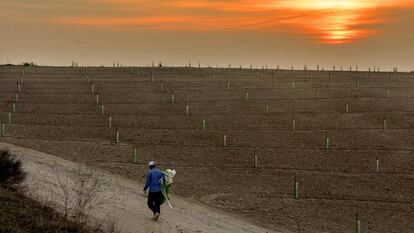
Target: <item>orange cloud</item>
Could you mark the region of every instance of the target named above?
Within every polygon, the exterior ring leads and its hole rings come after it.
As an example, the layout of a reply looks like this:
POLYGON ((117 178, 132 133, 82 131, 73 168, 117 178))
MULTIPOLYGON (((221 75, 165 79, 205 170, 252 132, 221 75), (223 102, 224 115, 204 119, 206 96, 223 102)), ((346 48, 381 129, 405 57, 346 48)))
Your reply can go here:
POLYGON ((58 22, 64 24, 98 26, 118 26, 122 25, 131 26, 137 26, 139 25, 144 26, 148 26, 168 24, 186 22, 190 21, 191 19, 187 17, 183 17, 179 18, 180 17, 164 16, 160 16, 158 17, 155 16, 151 17, 118 17, 108 18, 102 17, 80 18, 67 18, 57 21, 58 22))
POLYGON ((382 14, 389 8, 405 8, 414 6, 413 1, 401 0, 390 1, 386 0, 267 0, 236 0, 230 1, 208 0, 195 0, 191 1, 177 0, 94 0, 100 3, 125 11, 127 16, 107 16, 62 18, 53 22, 71 25, 96 26, 116 26, 138 27, 156 30, 176 30, 199 31, 234 30, 279 31, 281 27, 293 32, 311 36, 319 43, 336 44, 349 43, 377 33, 371 26, 389 19, 382 14))
POLYGON ((81 18, 66 18, 53 22, 57 23, 69 25, 90 26, 115 27, 119 26, 136 27, 152 29, 157 29, 183 31, 196 31, 229 30, 240 30, 242 29, 247 30, 256 29, 258 30, 266 27, 271 28, 275 19, 274 17, 259 17, 261 18, 246 16, 232 16, 234 17, 221 16, 212 18, 208 16, 196 15, 181 16, 177 15, 175 16, 168 16, 132 17, 103 17, 81 18))

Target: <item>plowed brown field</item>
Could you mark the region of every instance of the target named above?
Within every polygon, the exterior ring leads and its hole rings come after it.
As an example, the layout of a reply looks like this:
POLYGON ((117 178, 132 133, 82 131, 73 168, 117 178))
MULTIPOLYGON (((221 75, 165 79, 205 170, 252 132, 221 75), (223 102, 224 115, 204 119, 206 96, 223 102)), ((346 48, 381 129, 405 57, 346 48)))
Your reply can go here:
POLYGON ((81 161, 136 180, 143 180, 148 160, 156 160, 162 167, 175 168, 178 173, 173 192, 275 229, 283 228, 295 232, 339 232, 355 232, 357 215, 363 232, 387 232, 410 233, 414 231, 414 73, 368 72, 264 70, 195 68, 119 68, 87 67, 87 73, 74 67, 27 67, 19 92, 17 86, 24 67, 0 67, 0 115, 5 127, 4 137, 0 137, 1 141, 35 149, 76 161, 81 161), (294 198, 295 180, 299 185, 298 199, 294 198), (120 139, 116 144, 117 131, 120 139))

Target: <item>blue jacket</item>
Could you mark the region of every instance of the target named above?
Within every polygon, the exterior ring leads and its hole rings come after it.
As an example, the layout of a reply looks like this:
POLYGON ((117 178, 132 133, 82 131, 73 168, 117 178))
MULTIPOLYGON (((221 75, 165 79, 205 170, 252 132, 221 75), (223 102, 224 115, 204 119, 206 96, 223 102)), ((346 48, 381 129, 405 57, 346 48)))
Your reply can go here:
POLYGON ((149 187, 149 191, 150 193, 159 192, 161 191, 161 187, 160 180, 163 179, 164 179, 165 174, 160 171, 159 169, 153 168, 148 171, 146 178, 146 182, 143 190, 146 191, 149 187))

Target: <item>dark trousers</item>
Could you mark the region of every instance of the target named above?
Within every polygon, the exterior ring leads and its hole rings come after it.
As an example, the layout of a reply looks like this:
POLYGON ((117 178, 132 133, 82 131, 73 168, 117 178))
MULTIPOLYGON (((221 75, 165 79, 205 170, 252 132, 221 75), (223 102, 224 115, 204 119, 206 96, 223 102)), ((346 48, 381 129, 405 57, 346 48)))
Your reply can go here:
POLYGON ((153 211, 154 215, 156 213, 160 213, 160 207, 162 199, 162 192, 152 192, 154 193, 149 192, 148 199, 147 203, 149 208, 153 211))

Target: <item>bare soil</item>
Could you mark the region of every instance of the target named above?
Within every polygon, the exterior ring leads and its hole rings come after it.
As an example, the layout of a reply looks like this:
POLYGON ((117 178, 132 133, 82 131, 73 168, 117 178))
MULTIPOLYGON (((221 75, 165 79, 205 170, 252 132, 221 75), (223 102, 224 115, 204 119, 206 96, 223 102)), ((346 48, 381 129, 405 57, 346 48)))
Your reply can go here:
MULTIPOLYGON (((337 72, 272 70, 206 69, 170 68, 157 69, 147 68, 88 68, 88 80, 74 68, 36 67, 29 70, 11 124, 6 125, 6 136, 0 140, 62 157, 70 160, 84 162, 134 180, 142 181, 148 160, 156 160, 162 167, 175 168, 179 173, 173 192, 236 215, 275 230, 282 229, 294 232, 305 232, 352 232, 355 228, 357 214, 364 232, 414 232, 414 161, 412 157, 414 137, 414 77, 411 73, 337 72), (299 199, 294 199, 294 180, 299 184, 299 199), (119 132, 120 143, 114 144, 117 128, 119 132), (206 130, 202 128, 202 120, 206 120, 206 130), (109 129, 109 115, 113 126, 109 129), (226 147, 222 140, 227 136, 226 147), (95 103, 99 92, 99 104, 95 103), (186 104, 190 112, 186 116, 186 104), (137 148, 137 157, 132 153, 137 148), (170 102, 174 92, 174 103, 170 102), (93 82, 94 93, 90 90, 93 82), (106 112, 101 112, 102 104, 106 112)), ((8 83, 22 71, 15 67, 14 70, 1 70, 0 82, 8 83)), ((1 116, 2 122, 8 122, 7 115, 13 105, 5 99, 1 116)))

